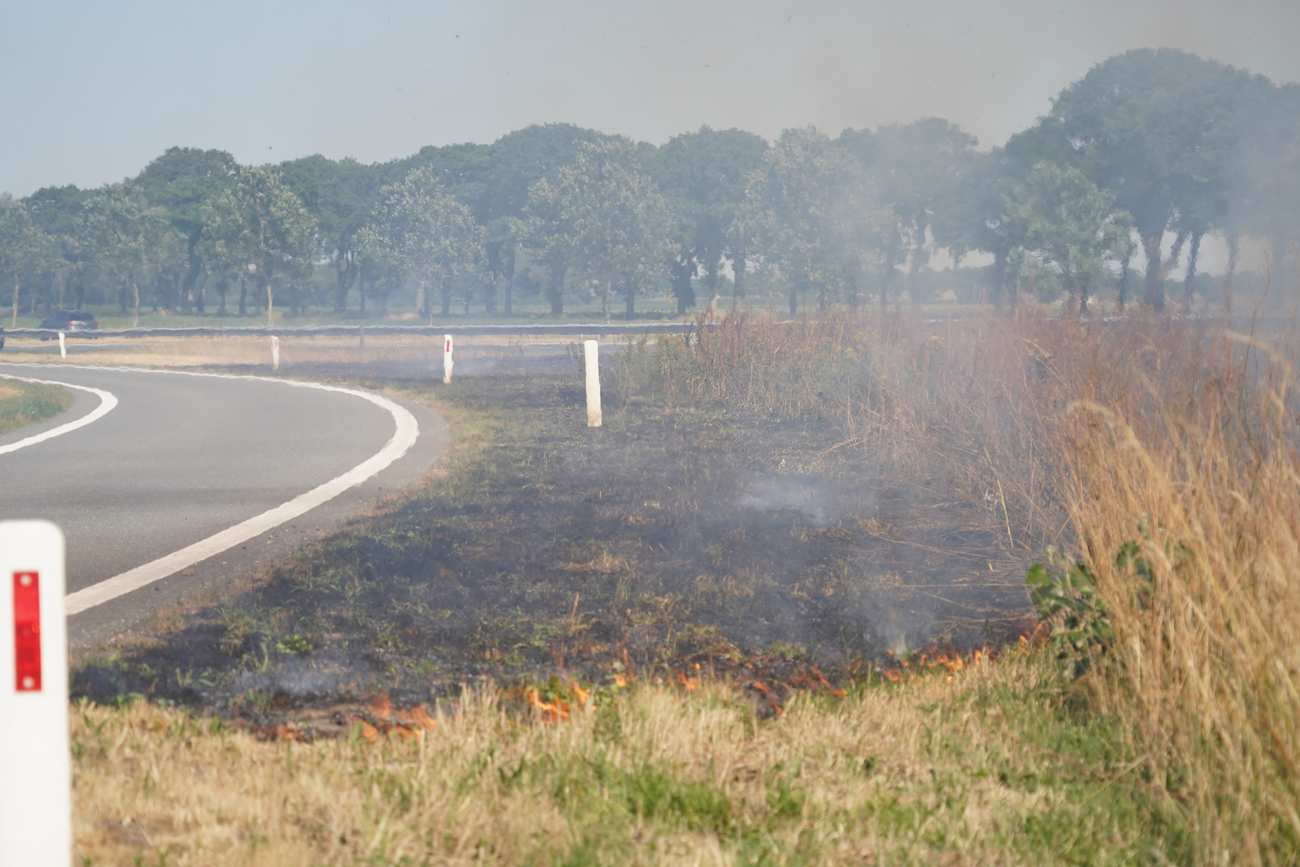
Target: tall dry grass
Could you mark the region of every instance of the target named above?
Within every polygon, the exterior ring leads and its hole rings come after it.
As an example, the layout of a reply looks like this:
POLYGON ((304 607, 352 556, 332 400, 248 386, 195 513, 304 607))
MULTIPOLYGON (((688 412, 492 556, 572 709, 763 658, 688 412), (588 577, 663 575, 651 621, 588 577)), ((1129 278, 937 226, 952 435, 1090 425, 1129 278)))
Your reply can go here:
POLYGON ((1115 637, 1084 680, 1096 709, 1123 722, 1155 790, 1186 817, 1196 851, 1206 863, 1294 863, 1300 859, 1300 403, 1295 394, 1295 327, 1266 339, 1236 335, 1208 325, 1152 319, 1110 323, 993 318, 945 324, 846 316, 794 323, 744 318, 728 320, 687 347, 668 342, 632 367, 632 379, 670 399, 707 399, 838 424, 865 456, 933 485, 938 479, 958 498, 985 503, 990 522, 1002 524, 1008 548, 1025 556, 1055 545, 1095 574, 1101 606, 1115 637))
POLYGON ((1070 405, 1064 440, 1065 497, 1078 540, 1077 553, 1093 573, 1117 639, 1093 680, 1102 708, 1122 718, 1143 748, 1153 784, 1194 817, 1192 824, 1207 861, 1225 863, 1295 863, 1300 857, 1300 420, 1294 394, 1294 361, 1261 341, 1224 333, 1191 345, 1174 341, 1154 348, 1161 360, 1150 372, 1133 369, 1131 393, 1107 400, 1081 399, 1070 405), (1124 544, 1136 543, 1145 569, 1115 559, 1124 544))

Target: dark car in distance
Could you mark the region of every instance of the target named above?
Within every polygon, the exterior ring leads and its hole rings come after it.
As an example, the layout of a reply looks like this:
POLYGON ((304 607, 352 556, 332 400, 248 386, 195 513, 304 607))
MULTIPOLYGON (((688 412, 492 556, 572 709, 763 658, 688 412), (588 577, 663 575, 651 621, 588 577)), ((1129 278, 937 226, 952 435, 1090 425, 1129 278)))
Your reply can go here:
MULTIPOLYGON (((72 333, 86 331, 97 331, 100 327, 93 313, 75 310, 64 310, 55 312, 46 317, 39 325, 40 329, 72 333)), ((48 335, 41 339, 50 339, 48 335)))

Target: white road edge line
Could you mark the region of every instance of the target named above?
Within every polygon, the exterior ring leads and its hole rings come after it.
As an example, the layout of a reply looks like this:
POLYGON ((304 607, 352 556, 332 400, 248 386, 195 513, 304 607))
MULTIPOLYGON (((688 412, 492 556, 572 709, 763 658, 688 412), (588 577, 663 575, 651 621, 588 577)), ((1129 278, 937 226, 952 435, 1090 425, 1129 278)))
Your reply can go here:
POLYGON ((66 598, 66 613, 70 617, 147 586, 243 543, 302 515, 375 476, 405 455, 419 436, 419 423, 408 410, 388 398, 360 390, 318 383, 261 376, 89 365, 61 365, 32 365, 100 371, 159 374, 257 381, 345 394, 365 400, 389 412, 395 423, 395 433, 376 454, 344 473, 289 501, 179 550, 70 594, 66 598))
POLYGON ((96 408, 74 420, 6 445, 0 445, 0 455, 10 454, 24 448, 38 444, 79 429, 91 424, 108 414, 119 404, 115 395, 105 390, 58 381, 32 378, 0 373, 0 378, 29 383, 57 386, 90 393, 98 397, 100 402, 96 408))

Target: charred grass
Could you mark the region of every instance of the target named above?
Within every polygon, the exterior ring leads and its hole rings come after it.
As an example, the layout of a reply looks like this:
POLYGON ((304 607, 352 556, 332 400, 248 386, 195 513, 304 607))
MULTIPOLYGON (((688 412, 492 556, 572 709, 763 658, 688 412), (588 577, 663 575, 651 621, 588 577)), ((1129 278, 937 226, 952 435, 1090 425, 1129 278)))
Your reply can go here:
POLYGON ((814 417, 773 416, 721 403, 670 406, 628 391, 610 395, 605 428, 588 430, 574 377, 467 380, 439 393, 467 452, 427 490, 389 512, 358 524, 275 571, 267 583, 223 605, 199 612, 172 633, 91 661, 77 672, 74 691, 103 701, 134 694, 220 711, 264 726, 384 692, 407 704, 454 695, 468 682, 521 683, 557 675, 601 684, 615 678, 731 673, 783 682, 814 669, 835 681, 866 676, 891 653, 900 658, 927 644, 964 649, 1014 638, 1024 628, 1026 605, 1021 564, 1007 557, 988 528, 988 509, 955 502, 941 487, 892 481, 885 466, 864 468, 859 453, 835 447, 843 431, 814 417))

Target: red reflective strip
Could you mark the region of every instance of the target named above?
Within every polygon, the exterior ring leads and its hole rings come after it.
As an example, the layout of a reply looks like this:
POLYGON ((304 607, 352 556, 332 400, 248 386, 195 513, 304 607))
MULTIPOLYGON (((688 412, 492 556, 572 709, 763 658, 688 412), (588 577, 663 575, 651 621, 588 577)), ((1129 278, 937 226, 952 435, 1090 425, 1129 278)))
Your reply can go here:
POLYGON ((13 594, 16 690, 20 692, 40 692, 42 687, 42 658, 41 654, 39 576, 38 572, 14 572, 13 577, 13 594))
POLYGON ((449 339, 445 341, 445 347, 444 352, 449 354, 452 350, 452 341, 449 339))

